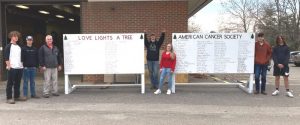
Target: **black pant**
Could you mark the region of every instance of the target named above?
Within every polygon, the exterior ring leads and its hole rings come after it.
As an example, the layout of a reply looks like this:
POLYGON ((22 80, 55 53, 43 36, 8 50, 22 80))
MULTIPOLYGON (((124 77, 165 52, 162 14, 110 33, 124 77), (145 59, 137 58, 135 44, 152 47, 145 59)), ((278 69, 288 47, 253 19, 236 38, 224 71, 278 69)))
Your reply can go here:
POLYGON ((23 69, 15 69, 11 68, 8 72, 8 78, 7 85, 6 89, 7 99, 12 99, 12 86, 14 90, 14 98, 19 98, 20 96, 20 84, 23 72, 23 69))

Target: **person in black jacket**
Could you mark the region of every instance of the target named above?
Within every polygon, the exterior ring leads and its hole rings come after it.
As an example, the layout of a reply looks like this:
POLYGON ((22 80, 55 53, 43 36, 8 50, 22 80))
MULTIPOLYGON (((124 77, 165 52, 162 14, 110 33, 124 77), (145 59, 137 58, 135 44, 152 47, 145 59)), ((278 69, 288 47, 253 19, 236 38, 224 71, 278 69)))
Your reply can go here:
POLYGON ((27 99, 23 97, 20 97, 20 84, 22 76, 23 67, 21 55, 22 55, 21 47, 17 44, 19 39, 21 35, 18 31, 11 31, 8 36, 11 39, 10 44, 6 45, 4 52, 4 59, 6 64, 6 68, 8 71, 8 77, 6 89, 7 101, 8 104, 15 104, 15 101, 24 101, 27 99), (13 98, 14 95, 14 100, 13 98))
POLYGON ((33 37, 31 36, 27 36, 26 39, 26 46, 23 47, 22 52, 22 57, 24 69, 23 81, 23 94, 27 99, 28 87, 28 79, 30 82, 30 86, 31 98, 38 98, 40 97, 36 95, 35 88, 35 80, 36 72, 38 65, 38 53, 37 48, 33 47, 32 45, 33 41, 33 37))
POLYGON ((58 89, 58 70, 59 72, 62 68, 61 65, 61 61, 59 49, 55 46, 53 44, 53 39, 51 35, 47 35, 45 39, 46 43, 46 44, 40 47, 39 52, 39 63, 42 70, 43 72, 44 70, 44 78, 43 97, 45 98, 49 98, 50 96, 50 89, 52 89, 51 93, 52 93, 53 96, 59 96, 58 89))
POLYGON ((274 63, 274 70, 273 74, 275 77, 275 82, 276 90, 271 94, 274 96, 278 95, 279 94, 280 76, 283 76, 284 80, 284 82, 286 90, 286 95, 289 97, 293 97, 293 95, 289 89, 289 83, 288 79, 289 73, 289 67, 288 65, 290 56, 290 52, 289 48, 286 44, 285 40, 284 40, 283 36, 277 36, 276 41, 276 46, 273 48, 272 55, 274 63))
POLYGON ((147 49, 147 57, 146 55, 147 60, 147 64, 149 73, 149 77, 152 85, 151 89, 157 89, 158 87, 158 78, 159 62, 159 58, 160 48, 164 41, 165 35, 166 30, 163 30, 160 37, 158 41, 157 42, 155 34, 151 34, 150 36, 150 40, 147 39, 147 34, 145 29, 145 36, 144 43, 147 49))

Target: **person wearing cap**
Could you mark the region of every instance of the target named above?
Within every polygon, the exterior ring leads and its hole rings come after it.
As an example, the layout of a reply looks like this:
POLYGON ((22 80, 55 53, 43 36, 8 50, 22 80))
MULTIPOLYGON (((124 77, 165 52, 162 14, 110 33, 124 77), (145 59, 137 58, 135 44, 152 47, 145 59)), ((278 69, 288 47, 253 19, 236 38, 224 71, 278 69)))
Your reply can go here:
POLYGON ((59 96, 58 89, 58 70, 59 72, 62 68, 61 65, 61 61, 59 49, 55 46, 53 44, 53 39, 51 35, 47 35, 45 39, 46 42, 47 43, 40 47, 38 56, 39 58, 39 62, 41 69, 44 73, 44 79, 43 92, 43 96, 44 98, 48 98, 50 97, 50 93, 54 96, 59 96), (51 92, 50 90, 51 88, 51 92))
POLYGON ((155 34, 151 34, 150 36, 150 40, 147 39, 147 31, 145 30, 144 29, 145 35, 144 43, 147 49, 147 57, 146 55, 147 60, 147 64, 149 73, 149 77, 152 85, 151 89, 157 89, 158 87, 158 78, 159 62, 159 58, 160 48, 164 41, 165 35, 166 30, 163 30, 159 39, 160 40, 156 40, 156 38, 155 34))
POLYGON ((38 98, 40 97, 36 95, 35 88, 35 80, 36 72, 38 65, 38 53, 37 48, 36 48, 32 46, 33 42, 33 37, 31 36, 27 36, 26 39, 26 46, 23 47, 22 52, 22 58, 24 67, 23 76, 23 94, 26 99, 28 96, 28 79, 30 82, 30 90, 31 98, 38 98))
POLYGON ((22 97, 20 97, 20 84, 22 76, 23 69, 23 65, 21 57, 22 53, 21 47, 17 44, 21 35, 18 31, 11 31, 8 36, 10 40, 10 44, 6 45, 4 52, 4 59, 6 64, 6 68, 8 71, 8 78, 6 86, 6 90, 7 102, 9 104, 15 104, 15 101, 26 101, 26 98, 22 97))
POLYGON ((264 35, 263 33, 259 33, 258 36, 257 41, 255 44, 255 63, 254 67, 255 77, 255 84, 256 90, 254 93, 254 94, 258 94, 260 93, 264 95, 268 95, 267 94, 265 90, 266 90, 266 76, 267 72, 268 64, 271 58, 272 53, 272 49, 268 42, 264 39, 264 35))

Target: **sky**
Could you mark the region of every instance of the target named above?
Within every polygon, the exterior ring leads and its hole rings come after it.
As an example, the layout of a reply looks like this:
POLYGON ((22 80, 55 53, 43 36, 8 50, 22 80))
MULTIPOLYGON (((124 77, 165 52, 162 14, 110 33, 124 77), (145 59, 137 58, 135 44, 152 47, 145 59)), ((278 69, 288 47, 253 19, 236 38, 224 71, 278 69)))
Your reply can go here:
POLYGON ((201 32, 207 33, 211 31, 218 31, 218 27, 219 23, 222 19, 222 12, 224 12, 224 10, 221 4, 221 0, 212 0, 211 2, 199 11, 193 16, 189 18, 189 24, 193 23, 200 26, 201 28, 201 32))

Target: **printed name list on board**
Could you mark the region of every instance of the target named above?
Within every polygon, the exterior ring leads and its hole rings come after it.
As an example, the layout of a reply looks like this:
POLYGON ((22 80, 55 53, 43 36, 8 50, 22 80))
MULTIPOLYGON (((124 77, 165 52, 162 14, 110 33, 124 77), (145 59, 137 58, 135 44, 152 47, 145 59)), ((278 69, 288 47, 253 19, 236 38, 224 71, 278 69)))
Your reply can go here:
POLYGON ((201 33, 172 33, 172 41, 174 49, 177 55, 176 73, 253 73, 254 69, 253 67, 254 63, 254 52, 255 42, 254 33, 209 33, 205 34, 201 33))
POLYGON ((64 34, 64 56, 65 74, 135 74, 144 73, 144 33, 132 33, 130 34, 64 34))

